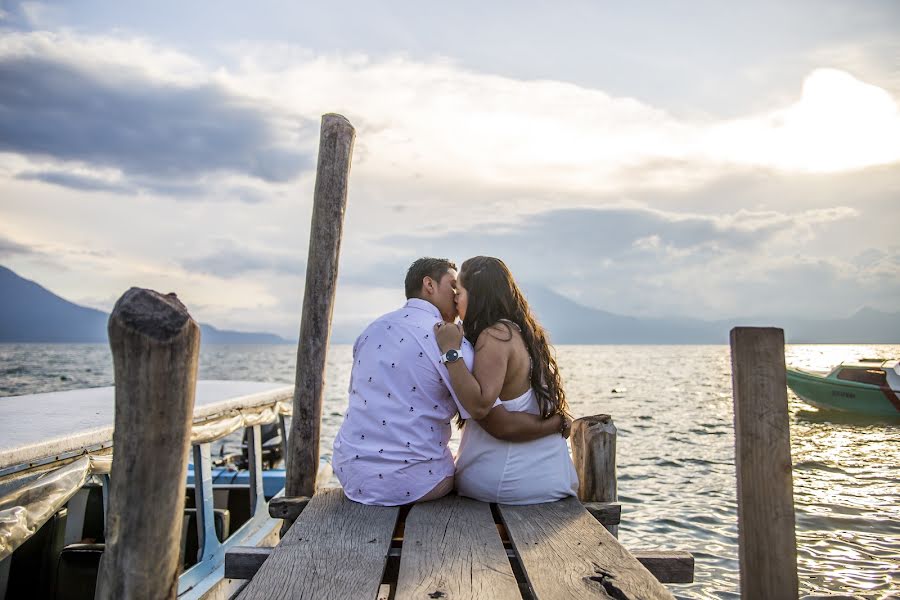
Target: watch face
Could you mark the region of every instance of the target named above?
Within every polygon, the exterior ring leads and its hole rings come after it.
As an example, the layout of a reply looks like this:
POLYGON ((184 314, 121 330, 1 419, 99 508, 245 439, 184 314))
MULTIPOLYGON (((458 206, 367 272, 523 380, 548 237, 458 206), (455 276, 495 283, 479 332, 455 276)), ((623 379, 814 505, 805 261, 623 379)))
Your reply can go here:
POLYGON ((456 361, 459 357, 459 353, 455 350, 450 349, 446 353, 446 358, 448 362, 452 362, 456 361))

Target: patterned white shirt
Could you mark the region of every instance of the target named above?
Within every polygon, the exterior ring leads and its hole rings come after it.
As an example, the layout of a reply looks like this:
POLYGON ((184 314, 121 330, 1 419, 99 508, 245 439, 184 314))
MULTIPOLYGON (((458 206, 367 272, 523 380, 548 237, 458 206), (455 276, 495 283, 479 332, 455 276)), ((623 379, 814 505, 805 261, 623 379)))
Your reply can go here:
MULTIPOLYGON (((359 503, 390 506, 405 504, 417 500, 454 472, 453 456, 448 447, 452 420, 458 410, 464 419, 470 417, 461 406, 452 389, 446 366, 440 363, 440 350, 435 340, 433 326, 442 319, 438 309, 426 300, 410 299, 401 309, 382 316, 369 325, 356 341, 353 352, 354 361, 349 386, 349 406, 334 442, 332 467, 347 497, 359 503)), ((474 355, 471 344, 463 339, 462 358, 471 371, 474 355)))

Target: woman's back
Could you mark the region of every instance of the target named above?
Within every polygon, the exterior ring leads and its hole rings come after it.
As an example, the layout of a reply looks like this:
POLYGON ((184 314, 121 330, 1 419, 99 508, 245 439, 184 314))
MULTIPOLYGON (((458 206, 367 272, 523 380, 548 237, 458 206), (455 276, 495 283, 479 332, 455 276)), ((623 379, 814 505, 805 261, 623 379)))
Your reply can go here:
MULTIPOLYGON (((578 480, 565 439, 560 435, 551 435, 528 442, 507 442, 496 439, 482 429, 476 421, 470 419, 465 425, 456 464, 456 486, 459 494, 484 501, 511 504, 530 504, 552 501, 577 494, 578 480)), ((532 362, 518 326, 510 321, 504 321, 482 333, 505 342, 507 370, 499 397, 507 411, 540 414, 538 403, 531 385, 532 362)))

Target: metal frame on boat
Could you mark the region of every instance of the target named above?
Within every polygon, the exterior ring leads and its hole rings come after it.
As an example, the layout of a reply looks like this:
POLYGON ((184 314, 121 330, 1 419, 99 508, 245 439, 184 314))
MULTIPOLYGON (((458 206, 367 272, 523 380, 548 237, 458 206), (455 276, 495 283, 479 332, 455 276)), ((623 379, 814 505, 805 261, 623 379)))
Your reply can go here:
MULTIPOLYGON (((276 541, 281 520, 270 518, 264 489, 261 426, 276 422, 285 444, 284 416, 290 414, 293 386, 254 382, 198 381, 191 439, 194 470, 185 484, 193 488, 196 515, 198 550, 197 561, 179 576, 178 598, 189 599, 228 597, 242 582, 224 579, 224 557, 227 549, 237 546, 255 546, 276 541), (222 542, 217 534, 214 500, 215 490, 211 444, 241 429, 246 430, 250 516, 222 542)), ((106 512, 114 412, 114 388, 107 387, 3 398, 4 412, 9 416, 0 438, 0 598, 5 598, 14 552, 57 513, 72 502, 83 504, 79 491, 88 483, 99 479, 102 485, 104 520, 106 512), (34 424, 30 427, 21 427, 22 423, 34 424)), ((67 527, 66 543, 81 535, 77 525, 67 527)))

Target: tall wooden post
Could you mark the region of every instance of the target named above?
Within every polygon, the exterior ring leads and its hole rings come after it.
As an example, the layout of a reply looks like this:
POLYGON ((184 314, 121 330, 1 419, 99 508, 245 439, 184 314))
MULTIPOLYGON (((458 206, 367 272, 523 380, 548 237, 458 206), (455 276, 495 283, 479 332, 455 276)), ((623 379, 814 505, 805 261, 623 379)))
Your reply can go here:
POLYGON ((327 114, 322 118, 317 172, 307 265, 303 308, 297 357, 292 424, 287 458, 286 496, 313 496, 319 461, 319 446, 326 356, 330 334, 344 216, 347 198, 349 175, 355 130, 343 115, 327 114))
POLYGON ((786 383, 783 329, 739 327, 731 330, 732 373, 734 401, 740 573, 741 571, 741 597, 764 600, 798 598, 798 584, 795 529, 792 484, 792 469, 786 383))
POLYGON ((119 299, 109 319, 108 330, 114 364, 115 404, 114 449, 106 530, 106 543, 96 597, 103 600, 174 599, 177 595, 180 541, 184 507, 187 458, 193 413, 200 338, 200 329, 173 293, 165 296, 151 290, 132 288, 119 299))
MULTIPOLYGON (((583 502, 617 502, 616 461, 616 440, 617 430, 609 415, 602 414, 577 419, 573 422, 570 436, 574 463, 579 479, 578 497, 583 502)), ((606 526, 613 535, 617 535, 618 525, 606 526)))

